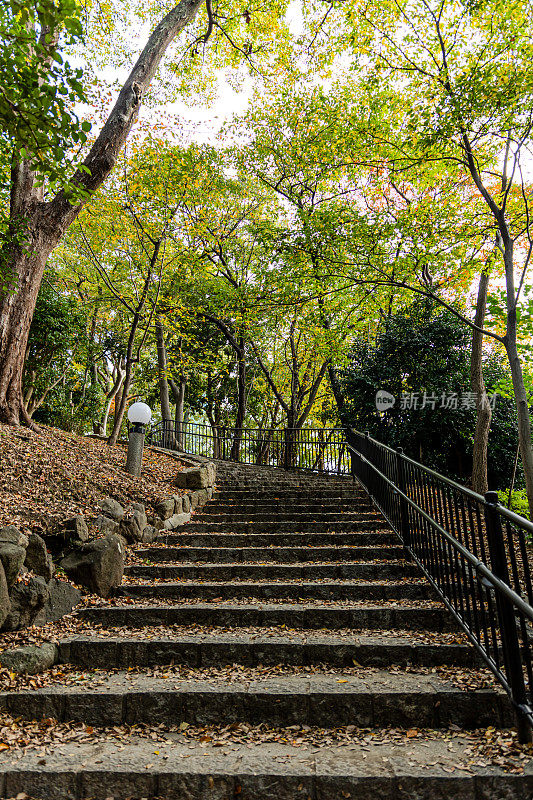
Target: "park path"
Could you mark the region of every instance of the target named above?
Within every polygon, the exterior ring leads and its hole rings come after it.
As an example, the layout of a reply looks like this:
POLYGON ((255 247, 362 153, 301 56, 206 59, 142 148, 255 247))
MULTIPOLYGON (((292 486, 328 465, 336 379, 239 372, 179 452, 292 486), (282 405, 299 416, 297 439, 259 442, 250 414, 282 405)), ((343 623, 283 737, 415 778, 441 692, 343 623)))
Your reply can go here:
POLYGON ((3 708, 31 719, 52 718, 102 729, 101 739, 72 741, 45 755, 31 748, 15 759, 3 753, 0 763, 0 794, 10 798, 20 792, 42 799, 166 798, 178 800, 368 800, 431 798, 435 800, 526 800, 533 795, 532 765, 522 760, 513 772, 504 772, 487 753, 488 741, 514 723, 507 697, 478 668, 475 652, 454 627, 453 620, 361 489, 349 479, 220 463, 218 467, 218 490, 211 502, 181 532, 166 534, 149 546, 139 546, 117 603, 84 609, 80 614, 95 630, 60 642, 61 660, 95 676, 93 680, 2 694, 3 708), (127 725, 130 734, 122 740, 108 733, 127 725), (144 726, 137 737, 134 726, 144 726))

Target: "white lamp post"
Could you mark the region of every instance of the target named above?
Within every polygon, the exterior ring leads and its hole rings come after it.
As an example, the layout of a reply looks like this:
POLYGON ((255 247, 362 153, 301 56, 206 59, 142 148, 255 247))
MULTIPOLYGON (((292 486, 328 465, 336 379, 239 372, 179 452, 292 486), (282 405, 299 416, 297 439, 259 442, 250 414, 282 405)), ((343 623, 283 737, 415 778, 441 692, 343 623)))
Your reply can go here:
POLYGON ((128 408, 128 419, 132 425, 129 433, 126 471, 135 476, 140 476, 141 472, 142 460, 144 445, 145 427, 149 424, 152 415, 151 410, 148 405, 142 402, 135 402, 128 408))

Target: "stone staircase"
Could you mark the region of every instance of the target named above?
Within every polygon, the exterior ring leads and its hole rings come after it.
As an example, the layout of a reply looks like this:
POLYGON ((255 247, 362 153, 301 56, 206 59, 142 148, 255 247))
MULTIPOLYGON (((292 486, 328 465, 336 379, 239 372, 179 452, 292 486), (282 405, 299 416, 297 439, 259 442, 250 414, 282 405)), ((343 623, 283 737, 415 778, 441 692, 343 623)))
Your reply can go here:
POLYGON ((117 600, 79 612, 91 632, 63 639, 59 644, 61 661, 84 676, 78 681, 0 694, 0 705, 14 716, 82 723, 98 733, 44 751, 30 747, 16 758, 2 752, 0 763, 0 796, 14 797, 21 792, 40 799, 162 798, 175 800, 408 800, 527 800, 533 796, 533 769, 522 753, 505 770, 506 750, 517 750, 509 729, 515 722, 507 697, 479 668, 475 651, 457 630, 453 620, 362 491, 351 479, 218 463, 218 492, 180 533, 170 533, 137 551, 117 600), (487 753, 487 743, 496 737, 504 742, 493 761, 487 753))

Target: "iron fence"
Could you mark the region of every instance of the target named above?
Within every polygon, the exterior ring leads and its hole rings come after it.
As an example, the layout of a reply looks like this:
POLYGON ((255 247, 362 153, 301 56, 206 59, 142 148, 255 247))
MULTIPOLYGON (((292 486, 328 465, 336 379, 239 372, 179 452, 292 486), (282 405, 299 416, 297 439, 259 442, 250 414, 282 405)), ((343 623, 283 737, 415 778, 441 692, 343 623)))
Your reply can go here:
POLYGON ((147 442, 152 445, 210 458, 235 461, 240 463, 291 468, 300 468, 314 471, 343 474, 350 474, 351 464, 343 428, 319 429, 298 429, 294 428, 256 429, 245 428, 241 430, 222 426, 212 426, 186 422, 177 428, 171 420, 152 425, 147 437, 147 442))
POLYGON ((364 434, 348 430, 346 436, 352 459, 352 472, 364 487, 423 571, 487 665, 508 693, 518 714, 520 740, 529 742, 533 725, 533 675, 530 637, 532 633, 533 599, 528 543, 533 535, 533 524, 500 505, 495 492, 479 495, 364 434))

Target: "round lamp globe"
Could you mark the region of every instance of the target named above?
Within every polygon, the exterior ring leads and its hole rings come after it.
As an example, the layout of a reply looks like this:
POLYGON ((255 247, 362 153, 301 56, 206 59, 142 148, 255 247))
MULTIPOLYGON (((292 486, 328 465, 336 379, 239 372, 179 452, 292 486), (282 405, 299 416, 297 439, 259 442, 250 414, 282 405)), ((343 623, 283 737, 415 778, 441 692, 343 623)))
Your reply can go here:
POLYGON ((150 422, 152 414, 150 407, 146 404, 142 402, 135 402, 129 407, 127 416, 129 421, 134 424, 148 425, 150 422))

